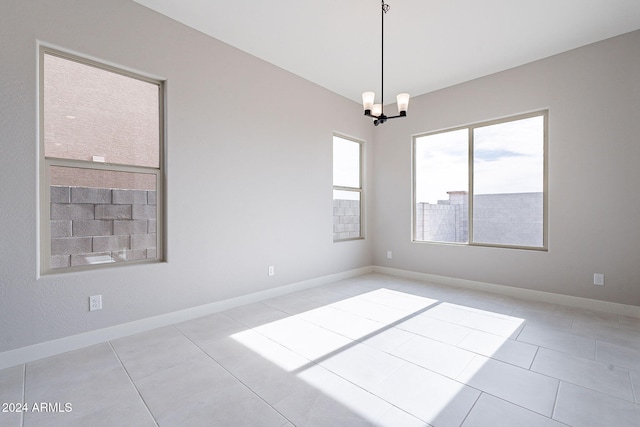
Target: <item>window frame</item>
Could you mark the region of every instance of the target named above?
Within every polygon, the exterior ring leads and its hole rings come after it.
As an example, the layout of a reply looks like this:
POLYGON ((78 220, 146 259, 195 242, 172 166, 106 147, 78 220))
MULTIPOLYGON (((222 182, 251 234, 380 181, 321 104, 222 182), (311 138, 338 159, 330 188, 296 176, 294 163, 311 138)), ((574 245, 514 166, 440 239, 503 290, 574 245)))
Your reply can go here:
POLYGON ((411 151, 412 178, 411 197, 412 206, 411 211, 411 242, 418 243, 463 246, 473 246, 542 251, 548 251, 548 158, 549 152, 548 148, 549 134, 549 108, 530 112, 464 125, 413 135, 411 151), (535 117, 543 117, 543 188, 542 192, 543 208, 542 246, 517 245, 477 242, 473 241, 473 226, 474 218, 473 214, 474 194, 474 129, 526 119, 535 117), (417 168, 416 143, 418 138, 455 131, 467 129, 468 141, 468 211, 467 215, 468 223, 468 242, 442 242, 416 239, 417 229, 417 221, 416 172, 417 168))
MULTIPOLYGON (((332 154, 334 153, 333 146, 336 138, 338 138, 358 144, 358 149, 359 173, 358 177, 359 183, 359 187, 354 187, 333 185, 332 191, 345 191, 358 193, 359 201, 359 224, 360 228, 358 237, 352 237, 337 239, 333 239, 333 243, 340 242, 357 240, 361 240, 365 239, 364 226, 364 174, 363 167, 364 163, 363 159, 364 153, 364 141, 341 134, 335 133, 332 136, 332 154)), ((335 166, 332 155, 332 171, 334 170, 335 166)))
POLYGON ((116 66, 49 47, 40 44, 38 59, 38 125, 39 153, 38 158, 39 170, 39 258, 38 262, 40 275, 47 275, 110 268, 117 268, 132 265, 166 262, 166 247, 165 200, 166 196, 165 177, 165 110, 165 80, 150 77, 116 66), (44 90, 45 70, 44 63, 46 54, 155 85, 158 89, 158 167, 139 166, 105 162, 48 157, 45 155, 44 90), (56 268, 51 267, 52 252, 51 247, 51 181, 50 172, 52 167, 66 167, 71 168, 155 175, 156 209, 156 254, 155 258, 105 263, 81 265, 56 268))

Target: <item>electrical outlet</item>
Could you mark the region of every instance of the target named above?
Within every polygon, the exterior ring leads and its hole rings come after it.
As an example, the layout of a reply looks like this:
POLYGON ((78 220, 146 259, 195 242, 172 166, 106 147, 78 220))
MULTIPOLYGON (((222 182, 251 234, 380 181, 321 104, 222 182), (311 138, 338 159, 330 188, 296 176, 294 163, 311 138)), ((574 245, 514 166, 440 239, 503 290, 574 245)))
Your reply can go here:
POLYGON ((90 311, 101 310, 102 308, 102 296, 100 295, 96 295, 94 296, 90 296, 89 299, 89 309, 90 311))
POLYGON ((387 259, 392 259, 392 251, 387 251, 387 259))
POLYGON ((594 273, 593 282, 594 285, 600 286, 604 286, 604 274, 598 273, 594 273))
POLYGON ((273 266, 269 266, 268 269, 268 276, 274 276, 275 274, 275 267, 273 266))

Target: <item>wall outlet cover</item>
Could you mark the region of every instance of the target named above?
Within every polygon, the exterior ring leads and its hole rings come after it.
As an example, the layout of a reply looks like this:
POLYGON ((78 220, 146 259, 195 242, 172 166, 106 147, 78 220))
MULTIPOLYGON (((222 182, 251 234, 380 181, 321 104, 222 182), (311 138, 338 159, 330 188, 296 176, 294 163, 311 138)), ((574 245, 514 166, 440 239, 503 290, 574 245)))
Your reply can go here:
POLYGON ((102 296, 100 295, 96 295, 94 296, 90 296, 89 299, 89 311, 101 310, 102 308, 102 296))
POLYGON ((598 273, 594 273, 593 281, 594 285, 600 286, 604 286, 604 274, 598 273))

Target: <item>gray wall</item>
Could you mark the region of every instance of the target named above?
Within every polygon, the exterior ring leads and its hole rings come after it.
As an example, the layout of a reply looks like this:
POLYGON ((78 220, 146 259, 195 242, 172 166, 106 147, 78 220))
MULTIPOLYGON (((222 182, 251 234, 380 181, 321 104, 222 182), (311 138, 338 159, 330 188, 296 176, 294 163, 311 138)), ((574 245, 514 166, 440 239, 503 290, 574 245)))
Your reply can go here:
POLYGON ((635 305, 640 305, 640 228, 637 223, 640 218, 640 51, 640 30, 625 35, 412 99, 408 118, 380 126, 375 135, 373 196, 374 264, 426 273, 635 305), (411 243, 411 135, 537 110, 549 107, 549 252, 420 243, 411 243), (593 286, 595 272, 605 274, 605 287, 593 286), (386 259, 386 250, 393 250, 393 260, 386 259))
POLYGON ((352 136, 365 142, 365 159, 370 159, 371 123, 362 118, 359 105, 127 0, 8 0, 0 2, 0 175, 0 352, 33 344, 344 271, 371 265, 371 240, 333 243, 332 194, 332 132, 352 136), (152 76, 167 79, 167 262, 38 277, 38 188, 37 41, 73 51, 152 76), (88 313, 88 295, 103 294, 103 310, 88 313), (268 265, 275 265, 276 276, 268 277, 268 265), (305 107, 307 100, 314 100, 312 115, 305 107))

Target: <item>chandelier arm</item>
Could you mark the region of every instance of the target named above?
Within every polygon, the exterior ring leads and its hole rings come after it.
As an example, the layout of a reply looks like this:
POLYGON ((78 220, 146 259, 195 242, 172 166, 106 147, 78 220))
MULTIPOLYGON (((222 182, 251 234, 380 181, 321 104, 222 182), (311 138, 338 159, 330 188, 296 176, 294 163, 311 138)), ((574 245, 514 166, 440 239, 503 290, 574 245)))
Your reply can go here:
POLYGON ((405 116, 407 115, 405 111, 403 111, 398 114, 399 115, 393 116, 388 116, 384 117, 387 119, 391 119, 403 117, 407 117, 405 116))

